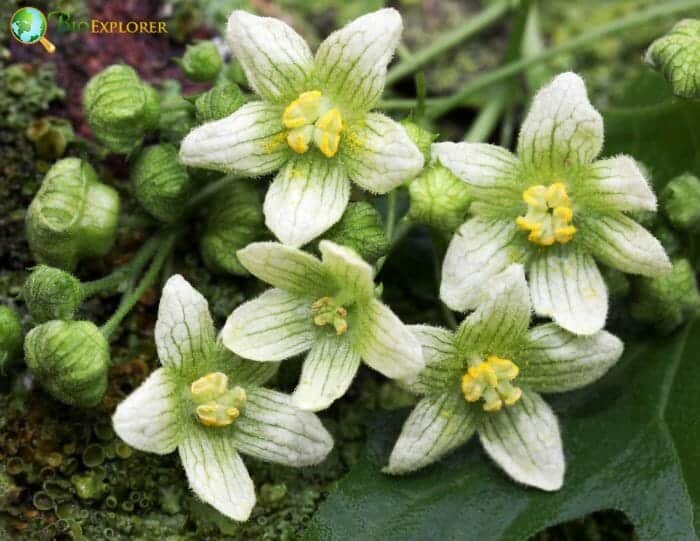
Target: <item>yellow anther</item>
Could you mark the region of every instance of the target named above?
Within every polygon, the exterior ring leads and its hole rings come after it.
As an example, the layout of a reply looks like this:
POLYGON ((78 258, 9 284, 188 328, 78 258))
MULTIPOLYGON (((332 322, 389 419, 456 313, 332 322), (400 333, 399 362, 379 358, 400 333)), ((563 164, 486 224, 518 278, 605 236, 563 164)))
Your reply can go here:
POLYGON ((314 123, 319 115, 319 109, 323 97, 321 92, 317 90, 301 93, 298 98, 290 103, 284 110, 282 119, 284 126, 291 129, 314 123))
POLYGON ((340 140, 340 134, 324 131, 320 132, 320 135, 318 129, 315 133, 315 142, 324 155, 329 158, 333 157, 338 151, 340 140))
POLYGON ((303 154, 308 151, 310 142, 311 142, 313 135, 313 126, 304 126, 302 127, 293 129, 288 132, 287 137, 287 144, 297 153, 303 154))
POLYGON ((570 242, 577 229, 572 225, 573 217, 573 212, 570 200, 564 184, 559 181, 548 186, 540 185, 531 186, 523 192, 523 199, 529 207, 525 216, 519 216, 515 219, 517 227, 522 230, 529 231, 528 240, 542 246, 552 246, 555 242, 564 243, 570 242))
POLYGON ((347 332, 348 328, 347 317, 347 309, 343 306, 335 299, 331 297, 323 297, 315 301, 311 305, 314 325, 321 326, 331 324, 334 328, 337 335, 341 335, 347 332))
POLYGON ((242 387, 236 386, 232 389, 228 390, 228 377, 222 372, 212 372, 198 379, 191 384, 190 388, 192 399, 196 405, 195 412, 196 418, 202 425, 210 427, 221 427, 228 426, 240 416, 241 410, 246 404, 247 396, 245 391, 242 387))
POLYGON ((338 109, 334 108, 326 112, 318 121, 315 125, 321 130, 339 134, 343 128, 343 123, 341 115, 338 109))
POLYGON ((517 377, 519 372, 518 366, 510 360, 501 358, 495 355, 488 355, 485 360, 470 366, 462 378, 461 389, 465 399, 469 402, 484 401, 483 409, 488 412, 500 411, 504 403, 510 406, 518 401, 522 393, 520 389, 512 385, 511 381, 517 377))

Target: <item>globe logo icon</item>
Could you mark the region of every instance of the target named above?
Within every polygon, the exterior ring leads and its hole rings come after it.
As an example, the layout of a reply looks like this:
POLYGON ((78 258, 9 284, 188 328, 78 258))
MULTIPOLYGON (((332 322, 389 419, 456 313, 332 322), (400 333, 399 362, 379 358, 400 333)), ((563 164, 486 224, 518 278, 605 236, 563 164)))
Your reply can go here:
POLYGON ((32 44, 38 42, 42 44, 48 53, 53 53, 55 50, 55 45, 45 38, 48 24, 45 15, 39 10, 33 7, 22 7, 13 14, 10 20, 10 28, 12 36, 20 42, 24 44, 32 44))

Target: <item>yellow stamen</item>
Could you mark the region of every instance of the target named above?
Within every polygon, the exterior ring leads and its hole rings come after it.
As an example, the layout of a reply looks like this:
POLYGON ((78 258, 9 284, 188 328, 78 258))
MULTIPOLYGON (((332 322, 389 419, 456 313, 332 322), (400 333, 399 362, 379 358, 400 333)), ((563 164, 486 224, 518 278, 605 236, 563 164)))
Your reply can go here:
POLYGON ((331 297, 323 297, 315 301, 311 305, 314 325, 322 326, 330 324, 334 327, 337 335, 342 335, 346 333, 348 329, 347 316, 347 309, 343 306, 335 299, 331 297))
POLYGON ((318 109, 323 97, 321 92, 317 90, 301 93, 298 98, 290 103, 284 110, 282 119, 285 127, 292 129, 313 123, 318 117, 318 109))
POLYGON ((309 126, 305 126, 303 127, 290 130, 287 135, 287 141, 290 147, 297 153, 303 154, 308 151, 309 145, 311 141, 313 133, 313 128, 309 126))
POLYGON ((577 229, 572 225, 573 217, 573 209, 564 183, 558 181, 548 186, 540 185, 532 186, 523 191, 523 200, 528 206, 527 214, 516 217, 515 221, 518 228, 522 230, 529 231, 528 240, 541 246, 550 246, 557 242, 564 244, 571 241, 577 229))
POLYGON ((312 141, 326 157, 332 158, 338 151, 344 126, 343 119, 339 109, 332 107, 328 99, 323 96, 319 90, 313 90, 301 94, 285 108, 282 117, 283 125, 290 130, 286 137, 288 145, 296 152, 302 154, 308 151, 312 141))
POLYGON ((500 410, 504 403, 509 406, 515 404, 520 398, 522 394, 521 389, 510 384, 519 374, 519 367, 510 360, 501 358, 495 355, 488 355, 485 360, 470 366, 462 378, 461 389, 465 399, 469 402, 484 400, 483 409, 488 412, 494 412, 500 410))
POLYGON ((190 387, 192 398, 196 405, 195 410, 195 416, 202 425, 209 427, 224 427, 229 425, 240 416, 241 410, 246 404, 247 396, 245 391, 242 387, 236 386, 232 389, 228 390, 228 377, 222 372, 213 372, 202 377, 193 382, 190 387))

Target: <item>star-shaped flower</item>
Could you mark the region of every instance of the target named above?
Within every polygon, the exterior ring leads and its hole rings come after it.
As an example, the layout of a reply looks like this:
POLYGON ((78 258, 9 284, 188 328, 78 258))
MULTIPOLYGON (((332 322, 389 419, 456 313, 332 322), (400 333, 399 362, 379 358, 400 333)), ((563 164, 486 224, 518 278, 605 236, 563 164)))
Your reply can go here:
POLYGON ((259 176, 279 170, 267 193, 264 205, 266 224, 283 243, 295 246, 303 245, 325 231, 340 219, 349 200, 351 180, 372 193, 386 193, 418 173, 423 165, 423 156, 400 124, 381 114, 369 112, 377 103, 384 89, 386 69, 400 38, 403 22, 395 9, 383 9, 359 18, 332 34, 321 44, 314 57, 305 41, 290 27, 280 20, 255 16, 242 11, 234 11, 229 20, 227 38, 253 89, 261 99, 244 105, 229 117, 197 127, 181 142, 180 159, 186 165, 232 172, 245 176, 259 176))
POLYGON ((568 391, 588 384, 602 376, 620 357, 623 347, 620 340, 603 330, 591 336, 575 336, 552 323, 529 328, 531 307, 522 265, 512 265, 492 280, 494 284, 482 298, 478 308, 466 318, 455 333, 443 329, 422 325, 410 327, 422 343, 426 365, 410 388, 423 396, 406 421, 385 469, 388 473, 403 474, 426 466, 468 441, 476 431, 487 453, 516 481, 546 490, 557 490, 562 486, 565 464, 557 418, 539 394, 568 391))
POLYGON ((240 261, 253 275, 275 287, 257 298, 238 307, 227 320, 221 334, 224 345, 240 356, 257 361, 279 361, 310 350, 304 362, 299 383, 292 397, 293 403, 303 409, 316 411, 326 408, 335 400, 344 394, 354 378, 361 361, 390 378, 411 380, 423 364, 420 344, 390 309, 376 298, 372 267, 350 249, 323 239, 319 244, 322 260, 298 249, 272 242, 254 243, 236 253, 240 261))
POLYGON ((589 102, 583 81, 575 73, 563 73, 537 93, 519 136, 516 156, 500 146, 478 143, 437 143, 432 146, 433 156, 467 184, 475 200, 470 209, 474 216, 465 222, 453 237, 444 261, 440 296, 446 304, 457 311, 474 308, 481 289, 491 287, 493 276, 514 262, 522 262, 527 268, 534 311, 539 315, 553 318, 560 326, 576 334, 592 334, 604 327, 608 306, 607 289, 594 259, 628 273, 657 276, 670 270, 671 264, 660 243, 628 215, 629 211, 656 210, 656 198, 635 161, 623 155, 596 161, 603 144, 603 119, 589 102))
POLYGON ((321 462, 332 448, 333 440, 315 414, 293 407, 289 395, 261 387, 276 371, 278 363, 254 363, 235 357, 217 341, 207 302, 186 280, 177 275, 169 279, 163 291, 155 332, 156 344, 162 367, 155 370, 143 384, 118 406, 113 418, 114 430, 125 442, 139 450, 166 455, 177 449, 192 489, 203 500, 234 520, 247 520, 255 503, 254 486, 239 453, 247 454, 264 460, 292 466, 305 466, 321 462))

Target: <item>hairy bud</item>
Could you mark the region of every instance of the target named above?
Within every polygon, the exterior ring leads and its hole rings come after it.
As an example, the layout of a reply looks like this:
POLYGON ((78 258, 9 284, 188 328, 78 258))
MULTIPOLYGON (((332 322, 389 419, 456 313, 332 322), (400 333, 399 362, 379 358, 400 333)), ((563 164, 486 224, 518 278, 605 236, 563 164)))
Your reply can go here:
POLYGON ((44 265, 39 265, 31 273, 24 285, 22 294, 28 309, 35 323, 42 323, 52 320, 68 320, 73 318, 76 311, 81 304, 84 298, 80 281, 71 274, 60 269, 44 265))
POLYGON ((350 203, 341 219, 329 230, 323 235, 324 239, 330 240, 337 244, 346 246, 353 249, 366 261, 373 263, 388 252, 389 246, 389 241, 386 236, 380 214, 370 203, 364 202, 350 203))
POLYGON ((409 217, 415 221, 446 232, 451 232, 458 228, 465 220, 471 200, 468 191, 467 186, 442 165, 436 164, 427 168, 415 179, 409 184, 410 203, 409 217))
POLYGON ((192 45, 188 45, 185 53, 183 57, 179 62, 181 68, 188 79, 198 82, 205 82, 214 80, 218 75, 223 65, 223 61, 216 45, 211 41, 204 41, 192 45))

